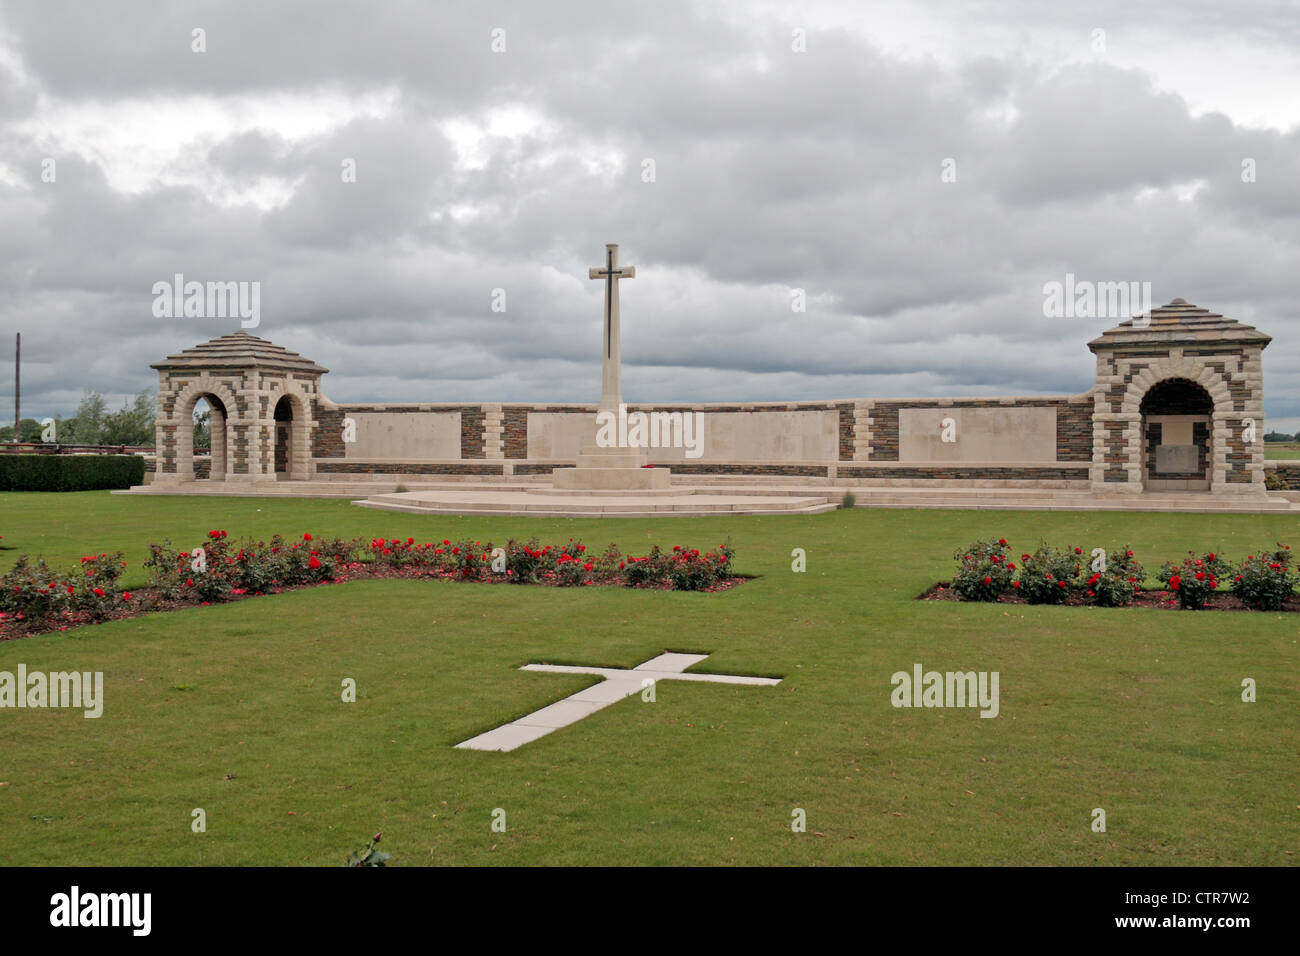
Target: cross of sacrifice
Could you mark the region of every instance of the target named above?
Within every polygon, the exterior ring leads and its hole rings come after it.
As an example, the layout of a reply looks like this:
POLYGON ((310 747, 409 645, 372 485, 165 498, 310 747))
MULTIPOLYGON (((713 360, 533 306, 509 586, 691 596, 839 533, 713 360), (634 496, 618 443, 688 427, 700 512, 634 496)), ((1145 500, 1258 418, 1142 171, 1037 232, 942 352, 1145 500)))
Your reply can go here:
POLYGON ((781 678, 771 678, 693 673, 683 673, 687 668, 707 658, 707 654, 664 653, 631 669, 535 664, 523 665, 523 670, 596 675, 603 677, 603 681, 523 717, 457 744, 457 748, 490 751, 510 751, 581 719, 625 698, 636 694, 659 680, 674 680, 768 686, 779 685, 781 678))
POLYGON ((606 285, 605 318, 606 322, 605 339, 607 348, 606 359, 612 359, 612 351, 616 335, 619 311, 618 306, 618 291, 617 280, 626 278, 630 279, 635 277, 635 266, 618 267, 618 244, 606 244, 606 264, 604 269, 589 268, 589 279, 605 278, 606 285))

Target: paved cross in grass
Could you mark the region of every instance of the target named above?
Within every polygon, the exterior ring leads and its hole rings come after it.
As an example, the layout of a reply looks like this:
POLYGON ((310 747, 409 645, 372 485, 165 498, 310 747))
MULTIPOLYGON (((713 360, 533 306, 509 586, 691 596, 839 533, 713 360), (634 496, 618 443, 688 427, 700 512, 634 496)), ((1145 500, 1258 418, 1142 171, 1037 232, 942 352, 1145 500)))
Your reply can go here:
POLYGON ((456 748, 492 751, 511 751, 643 690, 648 684, 663 680, 675 680, 765 686, 780 684, 780 678, 771 678, 693 673, 683 673, 687 668, 707 658, 704 654, 664 653, 631 669, 535 664, 524 665, 523 670, 599 675, 603 681, 519 719, 457 744, 456 748))

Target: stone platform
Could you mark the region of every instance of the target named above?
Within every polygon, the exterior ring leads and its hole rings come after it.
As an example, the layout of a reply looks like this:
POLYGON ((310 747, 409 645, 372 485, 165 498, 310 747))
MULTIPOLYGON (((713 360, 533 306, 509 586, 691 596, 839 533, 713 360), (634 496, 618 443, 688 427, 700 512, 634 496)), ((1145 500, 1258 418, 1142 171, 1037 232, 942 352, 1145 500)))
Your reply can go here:
POLYGON ((544 479, 463 478, 451 479, 324 479, 301 481, 230 482, 203 480, 146 484, 116 494, 339 498, 378 509, 437 514, 526 514, 540 516, 658 516, 716 514, 811 514, 836 509, 846 491, 852 492, 859 508, 1051 511, 1132 511, 1202 513, 1300 513, 1300 494, 1284 492, 1235 498, 1200 492, 1154 492, 1132 495, 1097 495, 1079 488, 871 486, 823 479, 673 476, 670 488, 620 491, 558 489, 544 479))
POLYGON ((737 492, 733 490, 701 490, 685 488, 633 491, 574 490, 549 488, 527 489, 460 490, 420 491, 375 495, 354 503, 366 508, 424 514, 509 514, 545 517, 652 517, 717 515, 815 514, 836 509, 838 505, 824 494, 807 496, 737 492))

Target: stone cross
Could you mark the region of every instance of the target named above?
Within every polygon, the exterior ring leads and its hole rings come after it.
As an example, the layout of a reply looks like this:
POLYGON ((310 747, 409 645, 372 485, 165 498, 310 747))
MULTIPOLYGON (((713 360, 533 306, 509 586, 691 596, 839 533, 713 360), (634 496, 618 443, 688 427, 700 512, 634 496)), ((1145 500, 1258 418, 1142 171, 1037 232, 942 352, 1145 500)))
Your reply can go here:
POLYGON ((535 664, 524 665, 523 670, 596 675, 603 677, 603 681, 528 715, 457 744, 457 748, 490 751, 510 751, 581 719, 627 697, 633 696, 659 680, 674 680, 767 686, 779 684, 781 679, 728 675, 684 673, 687 668, 708 658, 703 654, 664 653, 631 669, 535 664))
POLYGON ((589 279, 604 278, 606 287, 604 312, 605 322, 604 339, 605 351, 602 358, 602 393, 600 409, 616 412, 621 401, 621 341, 619 317, 619 300, 618 279, 635 278, 635 267, 618 265, 618 244, 606 244, 606 262, 604 268, 590 268, 589 279))

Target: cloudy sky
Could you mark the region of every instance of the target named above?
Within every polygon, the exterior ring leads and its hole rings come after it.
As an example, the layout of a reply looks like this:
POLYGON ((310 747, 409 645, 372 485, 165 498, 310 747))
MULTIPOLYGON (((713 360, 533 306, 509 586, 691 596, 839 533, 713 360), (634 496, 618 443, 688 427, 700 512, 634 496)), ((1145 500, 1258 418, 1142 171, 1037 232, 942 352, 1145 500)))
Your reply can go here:
POLYGON ((150 361, 239 327, 238 318, 156 318, 152 286, 181 272, 188 280, 260 282, 261 320, 254 332, 332 368, 324 389, 336 401, 597 400, 602 291, 586 274, 613 241, 638 277, 622 284, 625 397, 631 401, 747 400, 1084 392, 1096 368, 1085 343, 1114 320, 1043 317, 1047 281, 1149 281, 1156 305, 1180 296, 1273 334, 1265 359, 1268 426, 1300 430, 1300 8, 1291 0, 1054 3, 935 0, 926 3, 456 2, 261 2, 0 0, 0 420, 12 418, 12 333, 23 332, 24 416, 71 413, 84 387, 121 397, 156 384, 150 361), (806 312, 791 311, 795 289, 806 290, 806 312), (492 311, 494 289, 505 289, 505 312, 492 311))

